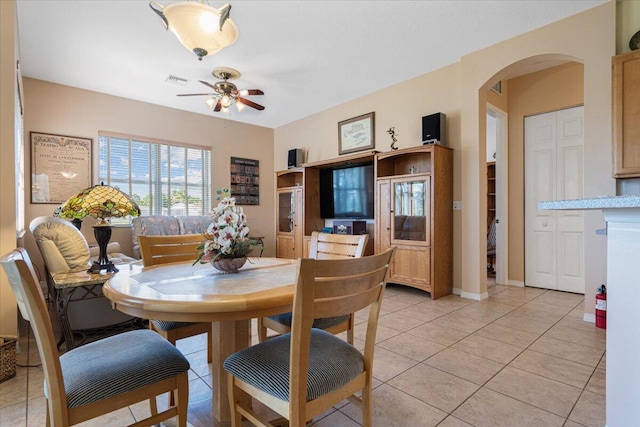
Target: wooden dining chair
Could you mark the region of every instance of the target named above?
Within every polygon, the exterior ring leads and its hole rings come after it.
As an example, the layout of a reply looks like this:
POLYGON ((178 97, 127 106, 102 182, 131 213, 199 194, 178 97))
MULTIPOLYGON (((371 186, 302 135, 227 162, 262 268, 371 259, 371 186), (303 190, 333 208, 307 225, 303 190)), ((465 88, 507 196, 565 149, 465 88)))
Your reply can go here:
POLYGON ((25 320, 29 321, 34 332, 44 374, 44 392, 46 400, 46 424, 58 427, 74 425, 145 400, 150 400, 151 416, 138 422, 135 426, 150 426, 177 415, 178 426, 186 426, 189 391, 188 377, 189 363, 180 351, 152 331, 146 330, 131 331, 89 343, 59 355, 44 297, 27 252, 19 248, 2 257, 0 261, 16 298, 18 306, 25 320), (173 391, 177 393, 177 403, 158 415, 156 400, 158 395, 173 391))
MULTIPOLYGON (((150 266, 175 262, 194 261, 198 258, 198 247, 203 244, 204 238, 202 234, 188 234, 186 235, 162 235, 150 236, 142 235, 138 236, 143 264, 145 267, 150 266)), ((208 322, 197 323, 156 320, 151 319, 149 323, 150 328, 154 330, 175 346, 177 340, 205 333, 207 334, 207 362, 211 364, 213 355, 211 344, 212 323, 208 322)))
MULTIPOLYGON (((368 241, 368 235, 343 235, 314 232, 312 233, 309 257, 315 259, 345 259, 362 257, 368 241)), ((314 322, 314 327, 336 334, 347 331, 347 339, 349 343, 354 344, 354 332, 355 314, 351 314, 337 317, 318 319, 314 322)), ((268 328, 282 334, 291 331, 292 312, 258 318, 258 336, 261 343, 267 339, 268 328)))
POLYGON ((308 421, 347 398, 361 407, 363 427, 370 427, 372 418, 371 393, 375 340, 381 303, 388 276, 388 271, 395 249, 391 249, 386 252, 364 258, 322 260, 300 259, 294 297, 292 331, 232 354, 223 363, 228 375, 228 388, 233 427, 241 427, 243 417, 259 427, 271 425, 251 408, 251 400, 247 395, 259 401, 289 421, 290 427, 304 427, 308 421), (315 319, 349 314, 369 306, 369 314, 363 352, 332 334, 312 327, 315 319), (360 390, 362 398, 354 396, 360 390))

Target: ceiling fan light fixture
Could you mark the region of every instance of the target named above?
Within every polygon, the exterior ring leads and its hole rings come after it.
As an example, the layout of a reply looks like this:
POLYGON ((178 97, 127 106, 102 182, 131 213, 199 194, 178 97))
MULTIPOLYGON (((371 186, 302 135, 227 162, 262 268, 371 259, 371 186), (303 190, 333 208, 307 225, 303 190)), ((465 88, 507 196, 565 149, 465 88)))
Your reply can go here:
POLYGON ((230 106, 232 101, 230 96, 229 95, 225 93, 221 98, 221 103, 222 107, 227 108, 230 106))
POLYGON ((226 67, 217 67, 210 73, 215 77, 223 80, 213 83, 213 84, 203 80, 198 81, 214 91, 214 93, 199 93, 179 94, 176 96, 207 96, 209 97, 205 102, 208 108, 216 112, 228 113, 232 104, 235 104, 238 112, 242 112, 246 107, 250 107, 259 111, 265 110, 265 107, 242 96, 264 95, 263 91, 259 89, 248 89, 239 90, 235 84, 228 80, 240 78, 240 72, 234 69, 226 67))
POLYGON ((217 102, 216 98, 214 97, 208 98, 205 102, 209 109, 213 109, 215 106, 217 102))
POLYGON ((227 4, 217 9, 201 1, 180 1, 163 7, 152 0, 149 4, 152 10, 160 16, 166 28, 172 31, 185 48, 195 53, 200 61, 205 56, 214 54, 226 47, 231 45, 236 41, 238 34, 237 26, 229 17, 231 6, 227 4))

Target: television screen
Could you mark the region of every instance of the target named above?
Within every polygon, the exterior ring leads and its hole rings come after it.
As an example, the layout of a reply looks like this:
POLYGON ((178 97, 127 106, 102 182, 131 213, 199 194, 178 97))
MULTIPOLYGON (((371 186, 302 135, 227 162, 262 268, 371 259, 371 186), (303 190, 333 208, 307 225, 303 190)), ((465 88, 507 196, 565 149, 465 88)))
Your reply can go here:
POLYGON ((374 217, 374 183, 373 164, 361 164, 340 168, 320 170, 320 191, 321 217, 326 218, 370 219, 374 217))

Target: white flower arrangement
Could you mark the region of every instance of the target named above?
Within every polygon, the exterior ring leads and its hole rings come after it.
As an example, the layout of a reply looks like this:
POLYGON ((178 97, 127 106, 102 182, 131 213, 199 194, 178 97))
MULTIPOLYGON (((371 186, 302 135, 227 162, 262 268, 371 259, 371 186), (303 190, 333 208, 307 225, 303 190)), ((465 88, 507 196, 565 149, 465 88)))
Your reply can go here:
POLYGON ((260 247, 258 242, 248 237, 250 230, 246 223, 247 219, 242 207, 236 206, 235 202, 235 198, 231 197, 231 192, 227 187, 217 191, 218 197, 220 201, 217 207, 212 212, 212 221, 204 235, 205 241, 198 249, 202 251, 194 263, 204 263, 224 258, 238 258, 247 256, 251 251, 253 247, 260 247))

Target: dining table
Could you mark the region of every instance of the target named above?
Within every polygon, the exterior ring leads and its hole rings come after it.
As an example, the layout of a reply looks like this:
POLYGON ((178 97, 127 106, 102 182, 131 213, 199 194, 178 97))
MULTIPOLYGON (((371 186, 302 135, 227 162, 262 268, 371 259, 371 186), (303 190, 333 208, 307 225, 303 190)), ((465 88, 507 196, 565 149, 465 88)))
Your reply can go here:
POLYGON ((291 311, 298 264, 297 260, 263 257, 252 258, 235 274, 224 274, 208 264, 193 264, 189 262, 172 263, 146 267, 134 263, 127 267, 119 266, 120 270, 103 285, 103 293, 111 302, 114 308, 127 314, 146 319, 187 322, 212 322, 211 344, 213 349, 212 368, 212 413, 215 426, 230 426, 231 414, 227 390, 227 376, 223 366, 224 360, 233 353, 251 345, 251 319, 291 311))

